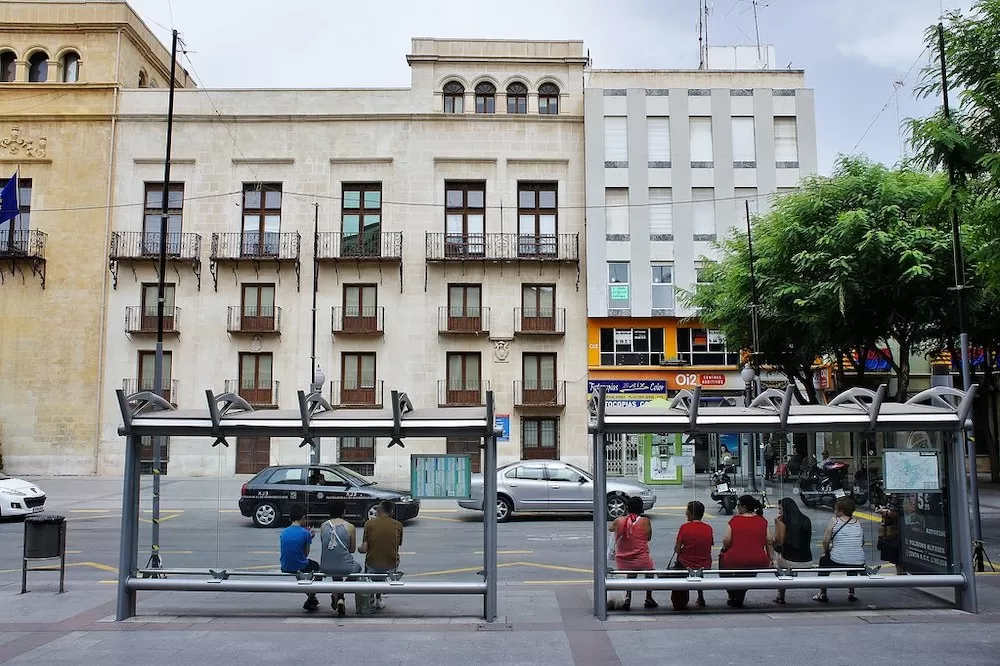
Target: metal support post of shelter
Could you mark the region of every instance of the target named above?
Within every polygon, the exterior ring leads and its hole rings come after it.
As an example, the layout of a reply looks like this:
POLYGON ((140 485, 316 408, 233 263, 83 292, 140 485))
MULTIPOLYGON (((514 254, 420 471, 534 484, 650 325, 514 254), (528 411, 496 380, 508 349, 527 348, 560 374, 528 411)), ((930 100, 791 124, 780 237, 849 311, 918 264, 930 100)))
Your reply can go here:
POLYGON ((593 437, 594 485, 594 565, 594 613, 601 620, 607 620, 607 596, 606 592, 608 531, 606 525, 606 438, 604 432, 604 423, 606 399, 606 387, 602 386, 597 389, 595 421, 590 429, 593 437))
POLYGON ((492 622, 496 619, 498 605, 497 598, 498 553, 497 522, 497 462, 494 395, 489 391, 486 396, 486 420, 489 425, 489 433, 484 436, 484 573, 487 587, 484 599, 484 619, 488 622, 492 622))

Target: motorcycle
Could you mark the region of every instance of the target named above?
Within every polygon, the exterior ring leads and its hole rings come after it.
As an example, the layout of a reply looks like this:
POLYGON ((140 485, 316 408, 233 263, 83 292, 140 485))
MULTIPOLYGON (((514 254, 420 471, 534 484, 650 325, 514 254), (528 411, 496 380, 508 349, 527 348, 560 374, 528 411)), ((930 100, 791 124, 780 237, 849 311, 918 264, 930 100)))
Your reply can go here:
POLYGON ((862 507, 869 503, 876 507, 884 505, 886 501, 886 494, 884 490, 884 483, 881 474, 868 468, 867 463, 862 463, 861 467, 854 476, 854 483, 852 495, 858 506, 862 507))
POLYGON ((720 503, 723 512, 727 515, 732 515, 735 511, 738 498, 738 492, 730 486, 731 482, 730 473, 735 472, 735 468, 730 459, 725 459, 719 462, 719 467, 710 473, 710 482, 712 486, 711 494, 711 498, 720 503), (719 490, 723 486, 726 490, 719 490))
POLYGON ((843 490, 847 484, 849 466, 844 463, 831 461, 805 467, 800 475, 797 490, 804 504, 809 507, 822 506, 833 507, 838 497, 847 493, 843 490))

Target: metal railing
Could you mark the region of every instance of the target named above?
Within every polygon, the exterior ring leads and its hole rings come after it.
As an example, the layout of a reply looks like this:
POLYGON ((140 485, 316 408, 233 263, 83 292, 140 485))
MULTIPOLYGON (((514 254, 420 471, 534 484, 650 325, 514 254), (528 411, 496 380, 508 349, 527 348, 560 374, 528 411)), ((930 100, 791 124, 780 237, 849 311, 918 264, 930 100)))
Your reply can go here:
POLYGON ((564 262, 579 262, 579 234, 565 234, 537 235, 501 233, 467 234, 438 233, 426 232, 426 261, 483 261, 528 260, 564 262))
MULTIPOLYGON (((155 391, 154 378, 124 378, 122 384, 122 389, 126 396, 145 391, 155 391)), ((164 391, 162 397, 170 403, 176 405, 177 392, 178 386, 178 380, 164 380, 164 391)))
POLYGON ((402 253, 402 232, 382 232, 371 234, 345 234, 341 232, 323 232, 318 235, 318 242, 316 250, 316 259, 323 261, 357 260, 366 261, 400 261, 402 253))
POLYGON ((514 383, 514 407, 566 407, 566 380, 536 380, 526 381, 517 379, 514 383))
POLYGON ((486 307, 475 308, 471 307, 462 307, 440 306, 438 310, 438 333, 455 334, 481 334, 488 333, 490 329, 490 309, 486 307))
POLYGON ((514 334, 519 335, 565 335, 566 329, 566 308, 514 308, 514 334))
POLYGON ((330 404, 336 407, 355 408, 383 408, 383 388, 384 382, 380 380, 373 382, 372 386, 366 387, 360 386, 358 381, 330 381, 330 404))
MULTIPOLYGON (((160 232, 112 232, 109 256, 113 261, 125 259, 154 261, 159 258, 160 244, 160 232)), ((201 250, 201 234, 172 232, 166 234, 166 251, 168 259, 176 261, 194 261, 199 259, 201 250)))
POLYGON ((446 380, 438 380, 438 405, 442 407, 463 406, 481 406, 485 404, 485 392, 490 391, 490 382, 476 379, 456 380, 446 380))
POLYGON ((278 406, 280 382, 276 381, 268 382, 261 382, 253 380, 225 380, 225 389, 226 393, 236 393, 254 407, 274 408, 278 406))
POLYGON ((384 306, 353 306, 341 307, 332 307, 332 318, 331 329, 334 334, 376 335, 384 333, 384 306))
POLYGON ((250 334, 271 334, 280 335, 281 325, 281 308, 272 306, 229 306, 228 311, 227 331, 231 333, 250 334))
POLYGON ((47 236, 44 232, 28 229, 8 231, 10 230, 0 231, 0 257, 9 258, 19 258, 44 259, 47 236))
POLYGON ((299 232, 237 232, 233 233, 212 233, 211 259, 215 261, 249 259, 266 259, 282 261, 299 261, 301 241, 299 232))
MULTIPOLYGON (((144 306, 127 306, 125 316, 125 332, 131 334, 157 334, 158 309, 156 305, 146 305, 144 306)), ((179 334, 179 320, 181 313, 181 308, 174 306, 164 306, 163 329, 165 334, 179 334)))

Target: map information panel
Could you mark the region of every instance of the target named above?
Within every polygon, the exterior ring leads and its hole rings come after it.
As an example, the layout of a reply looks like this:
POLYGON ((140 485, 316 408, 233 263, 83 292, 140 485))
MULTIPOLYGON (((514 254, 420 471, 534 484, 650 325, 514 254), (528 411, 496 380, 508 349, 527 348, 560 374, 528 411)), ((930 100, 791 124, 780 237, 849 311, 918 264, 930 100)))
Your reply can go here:
POLYGON ((886 492, 932 492, 941 490, 940 471, 938 452, 925 450, 886 450, 883 454, 883 473, 886 492))

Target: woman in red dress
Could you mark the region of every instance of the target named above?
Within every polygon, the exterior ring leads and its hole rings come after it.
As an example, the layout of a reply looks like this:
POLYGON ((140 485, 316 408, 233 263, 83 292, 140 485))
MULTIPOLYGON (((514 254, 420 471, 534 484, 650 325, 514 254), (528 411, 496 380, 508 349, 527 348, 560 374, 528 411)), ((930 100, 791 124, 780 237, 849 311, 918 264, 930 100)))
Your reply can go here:
MULTIPOLYGON (((654 570, 655 566, 649 552, 649 542, 651 538, 651 524, 648 518, 642 516, 643 506, 641 497, 630 497, 627 502, 628 514, 615 520, 608 530, 615 533, 616 542, 615 557, 617 569, 632 571, 654 570)), ((652 591, 647 591, 644 605, 647 609, 659 606, 652 596, 652 591)), ((629 611, 631 600, 631 590, 626 593, 623 609, 629 611)), ((628 578, 636 578, 638 574, 627 574, 628 578)), ((650 573, 646 578, 653 578, 650 573)))
MULTIPOLYGON (((767 521, 763 516, 763 505, 755 498, 749 495, 744 495, 737 501, 737 512, 730 521, 723 539, 723 547, 720 556, 720 569, 762 569, 774 566, 773 534, 767 521)), ((728 598, 727 604, 732 607, 742 607, 746 596, 746 590, 727 590, 728 598)), ((756 574, 722 574, 731 577, 756 577, 756 574)))

